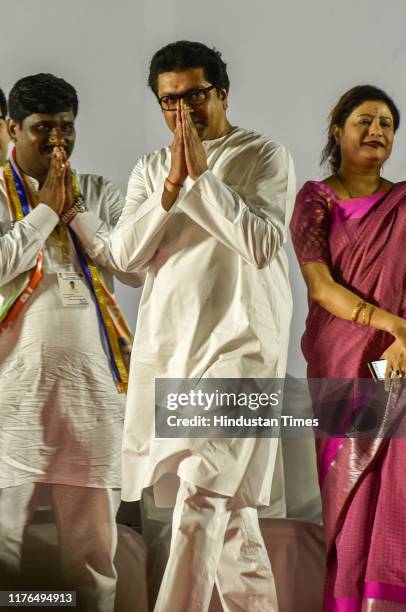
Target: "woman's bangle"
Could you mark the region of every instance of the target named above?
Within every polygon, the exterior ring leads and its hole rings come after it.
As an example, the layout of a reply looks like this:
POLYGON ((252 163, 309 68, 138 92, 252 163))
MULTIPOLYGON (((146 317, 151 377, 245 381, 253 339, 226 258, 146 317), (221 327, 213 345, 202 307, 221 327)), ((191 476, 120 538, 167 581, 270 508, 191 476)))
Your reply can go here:
POLYGON ((368 321, 367 320, 368 310, 369 312, 368 306, 365 302, 365 305, 363 309, 362 316, 362 325, 367 325, 368 321))
POLYGON ((356 322, 361 311, 361 310, 367 306, 366 302, 362 301, 358 303, 354 309, 351 316, 351 320, 354 322, 356 322))
POLYGON ((362 318, 360 322, 363 325, 369 326, 370 324, 372 314, 374 307, 364 301, 360 301, 354 309, 351 318, 352 322, 357 322, 359 317, 362 311, 362 318))
POLYGON ((369 305, 370 306, 369 311, 368 321, 366 321, 368 322, 365 324, 369 326, 371 322, 372 315, 374 308, 374 307, 375 306, 369 305))

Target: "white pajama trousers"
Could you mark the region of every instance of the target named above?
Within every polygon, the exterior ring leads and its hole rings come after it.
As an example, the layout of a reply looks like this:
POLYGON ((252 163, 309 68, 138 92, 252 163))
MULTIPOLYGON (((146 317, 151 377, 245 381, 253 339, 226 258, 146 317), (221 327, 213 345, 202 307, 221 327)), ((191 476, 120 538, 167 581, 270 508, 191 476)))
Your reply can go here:
POLYGON ((260 530, 256 508, 238 504, 235 498, 227 497, 195 486, 185 481, 181 481, 173 516, 171 545, 170 554, 155 607, 154 612, 207 612, 211 599, 214 583, 216 583, 224 610, 228 612, 278 612, 278 607, 274 580, 269 559, 260 530))
POLYGON ((6 568, 7 575, 18 576, 21 570, 21 560, 24 535, 39 501, 42 486, 50 487, 53 510, 58 536, 59 550, 64 587, 76 590, 85 610, 96 612, 113 612, 117 576, 113 562, 117 544, 117 534, 115 517, 120 501, 119 492, 103 488, 95 488, 64 485, 44 485, 37 483, 29 483, 0 490, 0 567, 6 568))

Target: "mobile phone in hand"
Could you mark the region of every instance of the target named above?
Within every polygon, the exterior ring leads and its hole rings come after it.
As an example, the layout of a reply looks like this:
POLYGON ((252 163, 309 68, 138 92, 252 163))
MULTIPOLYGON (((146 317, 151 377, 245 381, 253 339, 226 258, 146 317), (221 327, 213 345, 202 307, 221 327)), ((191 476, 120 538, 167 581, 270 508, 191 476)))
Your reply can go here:
POLYGON ((385 374, 387 365, 387 361, 388 360, 384 359, 377 360, 368 362, 368 366, 371 372, 372 376, 376 382, 383 381, 385 380, 385 374))

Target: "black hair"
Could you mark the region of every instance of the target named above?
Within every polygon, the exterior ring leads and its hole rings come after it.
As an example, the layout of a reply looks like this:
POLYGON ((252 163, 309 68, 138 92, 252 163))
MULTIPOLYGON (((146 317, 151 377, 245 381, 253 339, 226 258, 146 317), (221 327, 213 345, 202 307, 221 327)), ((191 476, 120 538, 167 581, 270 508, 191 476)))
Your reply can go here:
POLYGON ((7 102, 6 97, 2 89, 0 87, 0 114, 4 119, 7 115, 7 102))
POLYGON ((76 91, 73 86, 68 83, 63 79, 50 74, 40 73, 39 74, 28 76, 19 80, 13 87, 10 93, 8 102, 9 110, 9 117, 21 124, 27 116, 37 113, 54 114, 71 110, 76 117, 78 110, 78 100, 76 91))
POLYGON ((395 133, 398 128, 400 123, 400 113, 398 108, 390 96, 380 89, 371 85, 358 85, 345 92, 340 98, 332 110, 329 117, 328 139, 321 156, 321 164, 328 163, 335 174, 341 166, 341 153, 339 145, 334 138, 333 131, 334 126, 338 126, 342 128, 352 111, 366 101, 380 101, 385 103, 390 110, 393 118, 395 133))
POLYGON ((224 89, 229 90, 230 85, 225 63, 221 57, 221 53, 214 48, 211 49, 202 43, 181 40, 167 45, 158 50, 154 55, 150 64, 148 84, 157 97, 157 84, 159 74, 166 72, 180 71, 185 69, 203 67, 205 77, 217 90, 224 89))

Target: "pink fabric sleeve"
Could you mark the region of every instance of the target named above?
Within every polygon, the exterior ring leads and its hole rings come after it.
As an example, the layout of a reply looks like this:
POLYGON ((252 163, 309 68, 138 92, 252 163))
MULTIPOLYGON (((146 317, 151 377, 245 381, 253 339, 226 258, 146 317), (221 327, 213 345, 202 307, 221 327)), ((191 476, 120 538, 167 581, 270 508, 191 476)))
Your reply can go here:
POLYGON ((329 202, 332 198, 318 183, 309 181, 302 187, 297 196, 294 211, 291 222, 290 227, 293 244, 300 265, 311 262, 322 262, 330 265, 331 261, 328 238, 330 230, 331 220, 329 209, 329 202))

